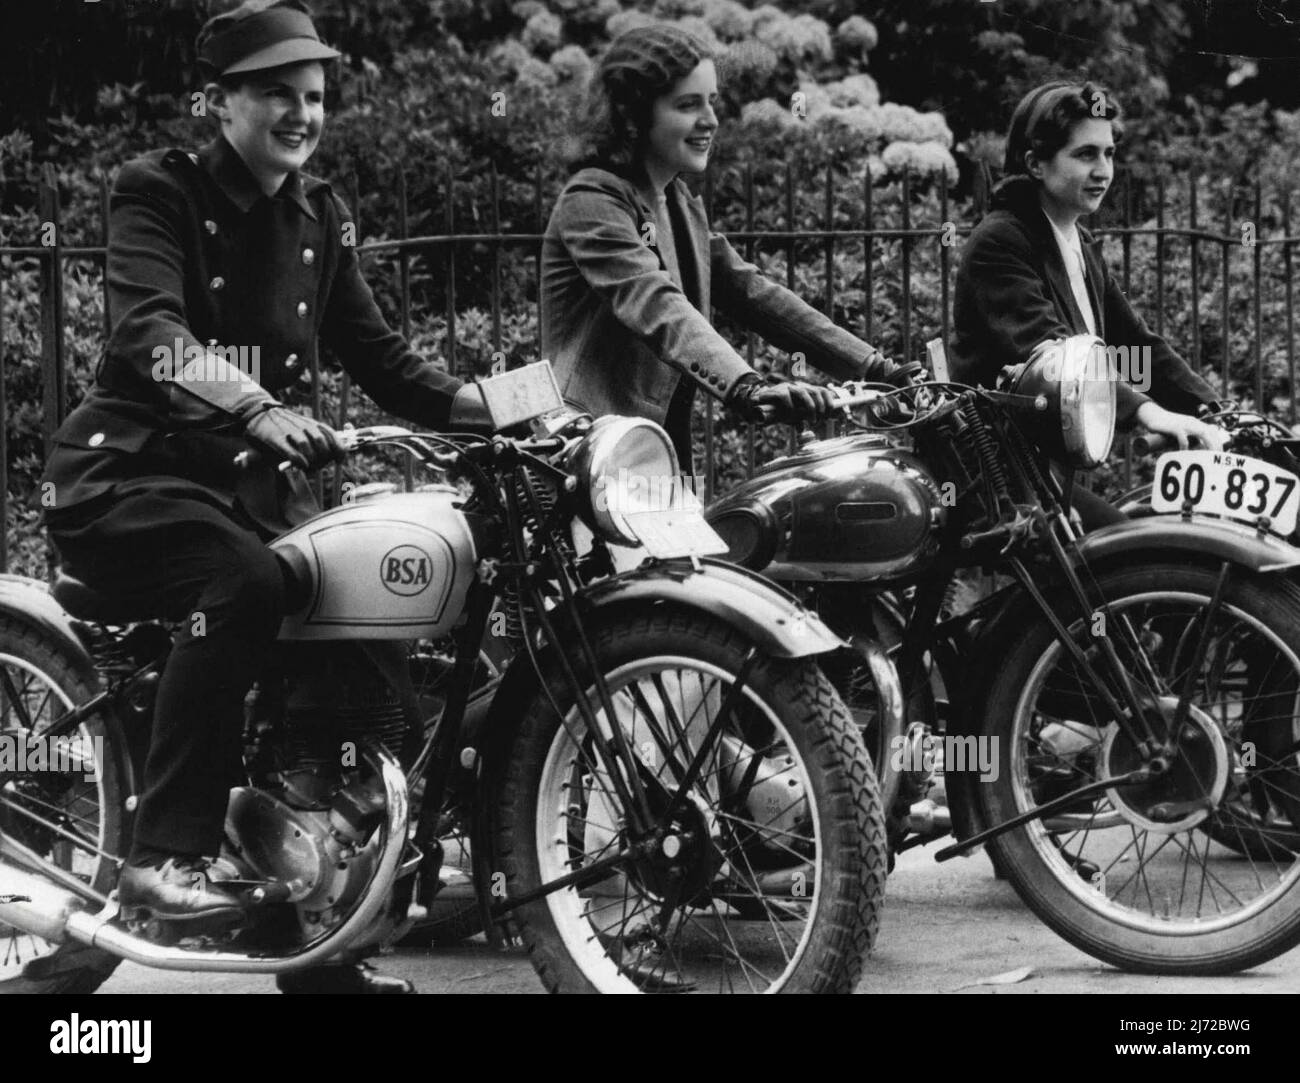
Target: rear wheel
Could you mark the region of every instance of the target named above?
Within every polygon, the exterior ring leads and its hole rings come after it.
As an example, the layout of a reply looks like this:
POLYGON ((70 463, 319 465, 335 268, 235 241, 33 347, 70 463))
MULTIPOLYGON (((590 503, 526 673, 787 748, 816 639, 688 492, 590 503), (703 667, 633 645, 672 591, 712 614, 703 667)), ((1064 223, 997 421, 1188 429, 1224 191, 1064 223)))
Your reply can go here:
MULTIPOLYGON (((608 864, 603 878, 557 891, 513 911, 539 977, 552 991, 850 991, 858 979, 877 931, 886 875, 883 819, 870 758, 842 702, 814 664, 765 659, 754 666, 737 709, 714 725, 750 646, 730 628, 709 618, 657 608, 611 621, 592 632, 592 643, 609 688, 617 720, 639 760, 638 775, 659 828, 658 839, 641 854, 608 864), (701 773, 683 801, 674 802, 687 767, 711 732, 701 773)), ((527 706, 505 766, 499 805, 499 845, 508 898, 634 848, 628 811, 564 682, 550 685, 563 720, 540 693, 527 706)), ((609 720, 588 687, 600 731, 613 738, 609 720)))
MULTIPOLYGON (((21 762, 15 755, 14 771, 0 761, 0 836, 22 845, 106 896, 113 887, 125 845, 125 799, 123 770, 117 759, 124 749, 99 716, 89 718, 65 736, 45 738, 42 732, 71 707, 89 700, 97 691, 97 675, 68 658, 52 640, 17 621, 0 617, 0 735, 10 750, 25 749, 21 762)), ((74 943, 54 944, 0 923, 0 993, 92 993, 109 977, 119 961, 112 955, 74 943)))

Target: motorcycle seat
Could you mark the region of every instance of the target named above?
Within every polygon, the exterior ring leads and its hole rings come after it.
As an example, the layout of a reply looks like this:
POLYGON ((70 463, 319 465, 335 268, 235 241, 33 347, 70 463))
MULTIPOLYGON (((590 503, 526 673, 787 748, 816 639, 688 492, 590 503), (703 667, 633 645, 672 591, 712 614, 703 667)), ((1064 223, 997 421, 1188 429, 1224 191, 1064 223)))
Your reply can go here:
POLYGON ((183 620, 186 614, 166 611, 166 607, 148 599, 124 599, 110 595, 86 583, 72 570, 64 566, 59 569, 51 589, 52 597, 68 614, 77 619, 100 624, 122 625, 150 620, 161 620, 171 622, 183 620))

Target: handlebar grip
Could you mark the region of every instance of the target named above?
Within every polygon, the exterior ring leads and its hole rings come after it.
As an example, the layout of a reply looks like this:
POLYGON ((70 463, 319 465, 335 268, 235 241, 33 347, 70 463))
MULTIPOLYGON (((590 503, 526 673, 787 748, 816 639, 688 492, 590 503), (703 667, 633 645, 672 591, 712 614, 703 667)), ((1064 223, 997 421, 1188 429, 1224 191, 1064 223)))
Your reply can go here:
POLYGON ((1134 437, 1132 444, 1133 449, 1136 454, 1143 455, 1158 453, 1168 448, 1171 442, 1168 437, 1158 433, 1151 433, 1134 437))
MULTIPOLYGON (((233 461, 237 468, 244 470, 250 470, 268 460, 268 456, 255 448, 251 447, 236 454, 233 461)), ((295 468, 295 464, 287 460, 281 460, 277 466, 277 470, 282 473, 295 468)))

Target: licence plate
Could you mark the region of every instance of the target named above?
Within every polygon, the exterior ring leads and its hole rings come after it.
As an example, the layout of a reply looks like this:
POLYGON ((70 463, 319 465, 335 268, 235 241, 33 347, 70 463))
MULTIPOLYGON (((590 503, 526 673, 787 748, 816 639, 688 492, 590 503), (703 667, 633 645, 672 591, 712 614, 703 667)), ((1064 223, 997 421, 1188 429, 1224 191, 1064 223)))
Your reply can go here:
POLYGON ((1277 535, 1288 536, 1295 530, 1300 503, 1300 479, 1295 474, 1258 459, 1230 453, 1205 450, 1165 452, 1157 461, 1151 503, 1155 512, 1181 512, 1188 501, 1194 511, 1222 516, 1254 525, 1264 516, 1269 520, 1268 529, 1277 535))
POLYGON ((681 557, 715 555, 727 552, 729 546, 705 520, 699 508, 678 508, 634 513, 626 515, 627 526, 640 542, 648 556, 660 559, 672 559, 681 557))

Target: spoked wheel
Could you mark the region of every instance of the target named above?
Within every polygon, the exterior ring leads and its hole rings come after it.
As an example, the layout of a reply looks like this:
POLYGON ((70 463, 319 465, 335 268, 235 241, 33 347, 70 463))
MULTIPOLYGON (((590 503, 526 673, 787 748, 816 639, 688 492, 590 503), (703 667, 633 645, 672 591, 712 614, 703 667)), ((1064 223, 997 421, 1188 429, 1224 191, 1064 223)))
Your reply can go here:
MULTIPOLYGON (((562 681, 550 685, 563 721, 540 692, 524 714, 501 786, 499 843, 509 898, 624 853, 590 881, 555 891, 513 912, 540 977, 551 991, 650 992, 849 991, 858 980, 878 927, 885 872, 883 820, 870 759, 843 704, 817 668, 805 662, 759 661, 733 710, 714 726, 749 647, 727 627, 706 618, 656 610, 607 623, 591 634, 611 695, 617 721, 638 759, 637 777, 658 830, 651 839, 632 838, 629 810, 562 681), (710 733, 697 782, 678 800, 679 783, 710 733)), ((589 691, 601 732, 611 739, 613 731, 592 687, 589 691)))
MULTIPOLYGON (((11 769, 0 760, 0 835, 29 849, 106 896, 113 887, 124 842, 124 782, 117 759, 121 743, 110 740, 105 724, 96 715, 65 736, 43 738, 43 731, 76 703, 83 703, 96 693, 94 672, 83 672, 43 636, 15 622, 0 619, 0 734, 10 750, 26 749, 24 758, 11 769)), ((70 942, 59 946, 0 923, 0 992, 89 993, 99 987, 117 965, 116 957, 70 942)))
MULTIPOLYGON (((1020 895, 1045 922, 1079 948, 1118 967, 1151 973, 1224 973, 1259 964, 1300 942, 1300 853, 1257 807, 1277 810, 1292 824, 1300 811, 1300 771, 1294 727, 1300 702, 1300 594, 1287 583, 1234 570, 1212 625, 1206 623, 1218 572, 1191 566, 1150 565, 1097 576, 1097 587, 1111 605, 1105 635, 1116 649, 1143 706, 1143 720, 1163 748, 1151 779, 1082 797, 1054 813, 989 842, 1020 895), (1175 741, 1171 726, 1183 687, 1192 688, 1186 720, 1175 741), (1207 645, 1202 666, 1191 671, 1202 636, 1207 645)), ((997 779, 978 788, 983 817, 993 825, 1096 782, 1152 765, 1153 759, 1121 727, 1096 688, 1043 624, 1035 624, 1004 657, 985 708, 999 763, 997 779)), ((1104 666, 1091 620, 1077 622, 1071 633, 1100 671, 1104 666)))

